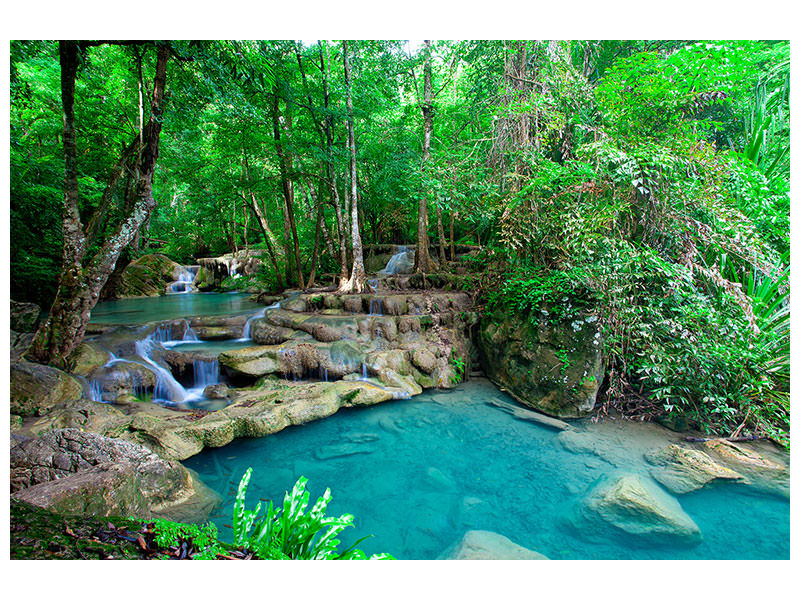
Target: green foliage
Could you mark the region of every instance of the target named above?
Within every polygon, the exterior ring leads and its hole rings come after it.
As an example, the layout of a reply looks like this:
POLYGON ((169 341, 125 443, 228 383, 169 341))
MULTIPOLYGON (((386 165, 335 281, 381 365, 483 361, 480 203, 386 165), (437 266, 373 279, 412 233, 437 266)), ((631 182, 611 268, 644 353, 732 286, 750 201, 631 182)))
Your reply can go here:
POLYGON ((200 550, 192 559, 199 560, 215 560, 218 553, 223 553, 224 549, 217 539, 218 530, 212 522, 201 526, 190 524, 174 522, 164 519, 158 519, 154 522, 155 528, 155 542, 162 548, 168 548, 172 546, 180 546, 184 541, 200 550))
MULTIPOLYGON (((256 520, 262 506, 258 504, 255 509, 249 511, 244 508, 245 496, 252 469, 248 469, 239 484, 234 507, 234 543, 254 551, 260 558, 279 558, 313 560, 342 560, 367 559, 366 554, 355 546, 366 538, 362 538, 344 551, 336 552, 341 540, 336 538, 343 529, 353 526, 354 516, 347 514, 337 517, 325 517, 326 508, 331 499, 331 493, 328 488, 308 512, 309 494, 306 490, 307 479, 301 476, 291 491, 286 493, 282 508, 268 502, 262 519, 256 520)), ((392 558, 389 554, 370 555, 369 559, 383 559, 392 558)))
POLYGON ((450 379, 451 384, 457 385, 462 381, 465 369, 465 363, 463 358, 455 354, 455 349, 451 347, 451 355, 449 361, 453 369, 453 374, 450 379))

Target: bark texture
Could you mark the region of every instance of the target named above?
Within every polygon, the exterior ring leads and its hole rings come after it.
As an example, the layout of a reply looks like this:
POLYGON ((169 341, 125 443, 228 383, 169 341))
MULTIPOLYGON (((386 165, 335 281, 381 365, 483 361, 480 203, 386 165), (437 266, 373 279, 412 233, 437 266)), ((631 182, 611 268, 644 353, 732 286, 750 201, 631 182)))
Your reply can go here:
MULTIPOLYGON (((423 155, 422 160, 423 182, 430 158, 430 150, 433 127, 432 86, 431 80, 432 76, 430 40, 425 40, 426 52, 424 67, 423 101, 421 107, 423 119, 423 155)), ((434 270, 434 265, 430 255, 430 242, 427 230, 428 226, 428 210, 427 203, 428 189, 423 189, 419 204, 417 241, 414 270, 418 272, 430 272, 434 270)))
MULTIPOLYGON (((47 319, 39 329, 26 356, 31 360, 63 368, 69 367, 69 355, 81 342, 93 308, 122 251, 133 239, 156 205, 152 195, 152 179, 158 155, 159 141, 161 131, 167 62, 170 56, 170 48, 162 44, 158 50, 151 102, 149 122, 141 131, 140 157, 136 166, 134 191, 135 202, 122 221, 92 257, 85 256, 89 248, 87 232, 92 239, 99 226, 98 220, 90 221, 86 232, 80 220, 76 133, 75 124, 75 82, 79 60, 79 42, 63 41, 59 43, 63 120, 63 141, 65 157, 65 189, 62 226, 64 238, 63 261, 58 290, 47 319)), ((115 185, 119 178, 115 171, 108 185, 115 185)))

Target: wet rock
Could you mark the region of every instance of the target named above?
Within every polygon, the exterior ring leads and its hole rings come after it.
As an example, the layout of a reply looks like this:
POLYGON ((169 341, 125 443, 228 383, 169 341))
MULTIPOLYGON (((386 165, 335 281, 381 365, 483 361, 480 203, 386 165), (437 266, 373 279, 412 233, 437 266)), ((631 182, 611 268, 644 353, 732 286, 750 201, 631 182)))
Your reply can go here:
POLYGON ((367 454, 371 453, 375 450, 367 445, 355 443, 342 443, 340 444, 329 445, 316 448, 314 452, 316 458, 320 460, 326 460, 359 454, 367 454))
POLYGON ((10 329, 19 332, 35 332, 38 324, 41 312, 41 308, 37 304, 26 302, 17 302, 10 299, 10 329))
POLYGON ((258 344, 269 345, 278 345, 290 339, 294 335, 295 331, 289 328, 271 325, 264 319, 257 319, 251 322, 250 331, 251 337, 254 342, 258 344))
POLYGON ((12 497, 62 514, 86 514, 148 518, 155 516, 188 516, 185 504, 191 505, 193 520, 204 520, 218 501, 218 497, 179 463, 163 460, 146 448, 123 440, 118 440, 72 429, 51 432, 12 447, 12 480, 18 487, 12 497))
POLYGON ((343 336, 342 332, 335 329, 327 324, 314 324, 311 329, 311 335, 317 340, 323 342, 332 342, 340 340, 343 336))
POLYGON ((680 543, 692 545, 702 542, 701 531, 694 521, 685 513, 676 499, 665 492, 652 482, 645 480, 634 474, 618 474, 601 480, 583 501, 577 504, 571 517, 573 525, 591 535, 597 535, 597 527, 607 527, 617 532, 636 537, 640 537, 652 543, 680 543))
POLYGON ((206 386, 203 392, 203 397, 210 399, 226 399, 234 396, 235 392, 229 388, 229 386, 223 383, 206 386))
POLYGON ((387 368, 380 371, 379 378, 383 383, 390 387, 399 389, 404 391, 407 397, 417 395, 422 393, 423 389, 411 376, 404 376, 391 369, 387 368))
POLYGON ((436 359, 433 353, 426 349, 416 349, 412 356, 412 361, 415 366, 423 372, 430 375, 436 367, 436 359))
POLYGON ((58 404, 78 400, 83 395, 83 389, 79 381, 66 373, 55 368, 23 360, 11 363, 10 374, 10 413, 23 416, 44 415, 50 411, 58 404))
POLYGON ((221 353, 218 358, 220 366, 225 367, 233 371, 254 377, 258 377, 269 374, 281 372, 281 367, 278 346, 256 346, 221 353))
POLYGON ((10 361, 18 361, 22 359, 32 343, 35 334, 33 333, 17 332, 12 329, 10 332, 10 361))
POLYGON ((768 492, 788 498, 790 494, 790 488, 789 469, 784 465, 767 458, 752 448, 730 442, 726 440, 711 440, 701 444, 704 450, 721 463, 733 470, 744 475, 746 483, 768 492))
POLYGON ((154 389, 156 382, 156 375, 151 369, 140 363, 127 360, 113 363, 109 366, 101 367, 93 371, 92 376, 99 384, 101 391, 104 400, 112 400, 117 396, 126 394, 135 396, 137 392, 143 392, 154 389))
POLYGON ((304 298, 298 296, 282 300, 280 303, 280 307, 285 310, 295 312, 301 313, 306 311, 307 307, 306 302, 304 298))
POLYGON ((383 302, 384 312, 388 315, 405 315, 408 311, 408 306, 406 297, 402 295, 391 295, 383 298, 383 302))
POLYGON ((455 480, 451 477, 445 474, 437 468, 433 467, 429 467, 425 473, 425 482, 434 489, 446 492, 454 492, 457 488, 455 480))
POLYGON ((494 399, 489 403, 512 415, 515 419, 532 422, 553 429, 564 431, 571 428, 569 424, 563 421, 536 412, 520 405, 516 405, 497 399, 494 399))
POLYGON ((73 366, 70 372, 76 375, 87 377, 96 369, 102 366, 111 359, 111 355, 107 351, 93 343, 89 342, 84 342, 74 351, 70 357, 73 366))
POLYGON ((518 545, 506 537, 492 531, 478 530, 472 530, 465 533, 463 537, 448 548, 437 558, 441 560, 549 560, 546 556, 518 545))
POLYGON ((644 456, 648 462, 660 468, 651 469, 651 475, 673 493, 682 494, 699 489, 712 481, 720 479, 731 480, 743 479, 740 474, 714 461, 706 453, 674 444, 670 444, 664 448, 650 451, 644 456))
POLYGON ((549 415, 560 418, 572 418, 584 416, 592 410, 605 371, 601 349, 600 330, 595 316, 589 314, 553 325, 545 313, 541 313, 533 321, 506 314, 500 322, 485 319, 479 332, 479 343, 485 362, 484 369, 490 378, 509 391, 521 402, 549 415))
POLYGON ((614 443, 608 439, 590 432, 582 432, 572 429, 561 432, 556 436, 556 440, 567 450, 576 454, 593 454, 613 465, 618 466, 623 466, 624 461, 619 458, 619 453, 614 443))
POLYGON ((220 340, 237 339, 241 337, 243 332, 243 326, 237 326, 198 326, 193 328, 198 338, 202 340, 220 340))
POLYGON ((112 288, 104 290, 103 295, 108 298, 119 298, 164 295, 168 286, 176 279, 176 274, 180 272, 181 266, 165 256, 158 254, 149 254, 140 257, 133 261, 124 269, 119 277, 111 283, 112 288))

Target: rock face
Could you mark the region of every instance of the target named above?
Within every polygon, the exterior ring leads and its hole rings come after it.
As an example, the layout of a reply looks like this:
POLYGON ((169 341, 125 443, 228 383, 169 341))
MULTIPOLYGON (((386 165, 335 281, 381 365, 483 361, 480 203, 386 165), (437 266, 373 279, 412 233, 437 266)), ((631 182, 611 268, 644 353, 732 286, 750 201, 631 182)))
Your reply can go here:
POLYGON ((120 298, 164 295, 168 287, 177 279, 182 267, 167 257, 159 254, 147 254, 133 261, 125 268, 117 280, 114 289, 104 293, 110 298, 120 298))
POLYGON ((10 413, 22 416, 44 415, 50 411, 59 403, 67 403, 78 400, 83 394, 82 386, 78 380, 64 372, 51 367, 22 360, 11 364, 10 393, 10 413))
POLYGON ((50 432, 18 444, 11 449, 11 475, 13 498, 63 514, 85 514, 147 518, 161 516, 177 519, 204 520, 220 499, 180 463, 163 460, 149 450, 139 445, 73 429, 64 429, 50 432))
POLYGON ((601 350, 600 333, 594 315, 588 315, 555 325, 550 323, 546 314, 541 313, 528 320, 507 314, 499 324, 486 319, 482 323, 478 342, 484 370, 490 378, 508 391, 520 402, 549 415, 561 418, 583 417, 593 409, 597 393, 604 376, 604 365, 601 350))
POLYGON ((10 329, 17 332, 35 332, 41 311, 40 307, 34 303, 18 302, 10 300, 10 329))
POLYGON ((675 543, 696 544, 702 541, 701 531, 691 518, 685 513, 676 499, 659 489, 656 485, 633 474, 623 474, 601 480, 584 500, 576 506, 571 517, 572 524, 580 530, 585 530, 588 535, 592 535, 598 526, 604 527, 654 543, 675 543))
POLYGON ((546 556, 523 547, 513 542, 508 538, 494 532, 482 530, 470 530, 460 539, 443 552, 437 559, 442 560, 549 560, 546 556))
POLYGON ((229 277, 254 275, 259 271, 265 259, 266 250, 256 250, 250 249, 236 252, 217 257, 199 259, 200 269, 194 283, 199 290, 206 291, 219 288, 224 280, 229 277))
POLYGON ((651 470, 652 476, 673 493, 681 494, 696 490, 715 480, 738 480, 743 478, 740 474, 714 461, 706 453, 674 444, 670 444, 664 448, 651 451, 645 455, 646 460, 657 467, 651 470))

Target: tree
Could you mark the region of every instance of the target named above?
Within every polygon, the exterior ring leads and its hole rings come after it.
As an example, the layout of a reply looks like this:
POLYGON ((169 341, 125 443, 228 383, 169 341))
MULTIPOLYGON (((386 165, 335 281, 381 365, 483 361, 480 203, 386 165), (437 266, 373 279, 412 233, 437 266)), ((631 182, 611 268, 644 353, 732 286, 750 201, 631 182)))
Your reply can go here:
MULTIPOLYGON (((423 101, 421 105, 423 120, 423 150, 421 171, 423 176, 423 185, 427 188, 425 179, 430 158, 430 149, 433 130, 432 81, 431 53, 430 40, 425 40, 425 52, 423 94, 423 101)), ((428 226, 428 190, 424 189, 420 195, 417 228, 417 243, 414 269, 418 272, 430 272, 434 270, 434 264, 429 249, 430 242, 427 230, 428 226)), ((441 227, 441 218, 439 222, 441 227)))
MULTIPOLYGON (((30 359, 60 367, 67 366, 70 354, 81 342, 93 308, 99 299, 100 292, 114 268, 121 252, 134 238, 155 207, 152 189, 154 171, 158 154, 164 102, 167 63, 170 56, 170 46, 165 43, 158 44, 156 64, 151 97, 149 121, 129 147, 137 147, 138 153, 135 168, 135 201, 125 217, 97 251, 91 256, 88 236, 93 236, 96 221, 83 226, 79 211, 79 176, 75 116, 75 84, 81 53, 94 43, 63 41, 59 43, 61 71, 61 92, 63 116, 63 139, 65 167, 65 186, 63 206, 63 260, 58 290, 46 320, 37 332, 27 355, 30 359)), ((120 159, 118 169, 110 178, 105 196, 116 186, 125 163, 120 159)))
POLYGON ((346 281, 340 282, 338 293, 361 293, 368 289, 363 259, 363 252, 359 227, 357 171, 353 108, 351 94, 351 76, 347 41, 343 41, 343 57, 347 115, 348 147, 350 154, 350 187, 351 209, 351 233, 353 260, 350 278, 346 281))

